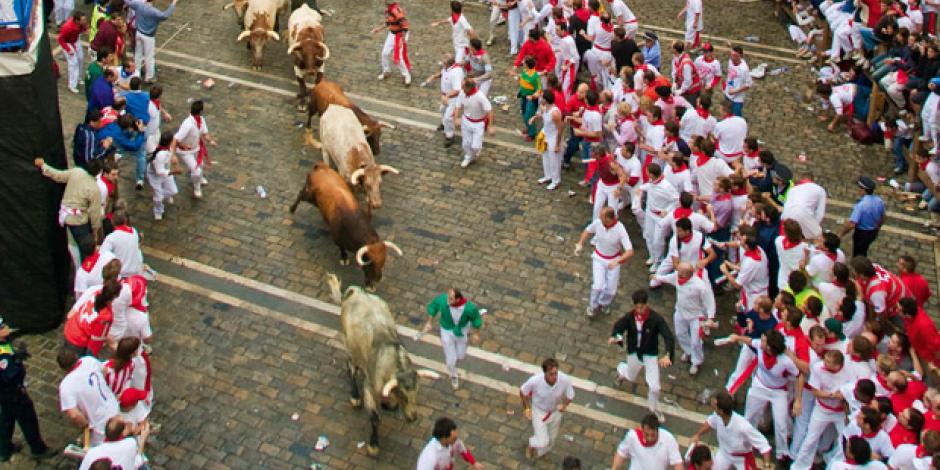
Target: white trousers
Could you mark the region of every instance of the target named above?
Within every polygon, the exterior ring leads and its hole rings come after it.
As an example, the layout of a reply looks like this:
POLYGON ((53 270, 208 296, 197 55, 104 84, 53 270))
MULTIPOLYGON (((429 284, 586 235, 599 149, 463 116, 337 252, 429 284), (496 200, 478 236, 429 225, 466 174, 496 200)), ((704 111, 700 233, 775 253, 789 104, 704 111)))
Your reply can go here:
POLYGON ((811 391, 804 389, 802 392, 802 406, 801 415, 797 417, 794 422, 794 429, 792 435, 792 439, 790 447, 790 455, 798 455, 801 446, 806 436, 808 429, 811 416, 815 407, 816 400, 811 391))
POLYGON ((529 440, 529 447, 534 448, 540 457, 548 453, 557 438, 563 414, 557 410, 545 411, 532 407, 532 417, 533 435, 529 440))
POLYGON ((897 84, 898 72, 890 72, 879 81, 879 82, 886 91, 888 95, 899 108, 903 108, 905 104, 905 99, 903 93, 905 86, 898 83, 897 84))
POLYGON ((477 84, 478 92, 485 96, 489 99, 489 91, 491 87, 493 79, 489 79, 480 82, 477 84))
MULTIPOLYGON (((83 72, 84 64, 84 52, 79 40, 70 45, 73 51, 72 53, 66 52, 63 48, 63 54, 67 63, 68 83, 68 88, 77 88, 81 76, 83 72)), ((91 84, 86 84, 86 86, 91 86, 91 84)))
POLYGON ((194 190, 201 188, 203 171, 202 165, 197 165, 197 154, 198 150, 188 151, 177 150, 177 154, 180 159, 188 168, 190 172, 190 178, 194 186, 194 190))
POLYGON ((447 105, 441 105, 440 108, 442 115, 442 123, 444 127, 444 133, 446 138, 454 138, 455 129, 454 114, 457 97, 453 98, 449 99, 447 105))
MULTIPOLYGON (((381 61, 383 73, 390 73, 392 65, 394 64, 395 34, 388 32, 384 43, 381 55, 381 61)), ((399 51, 401 59, 397 65, 398 69, 403 77, 409 77, 410 73, 404 59, 404 50, 399 51)), ((404 32, 399 48, 404 49, 409 37, 409 33, 404 32)))
POLYGON ((592 256, 592 270, 593 278, 590 299, 590 304, 591 308, 596 308, 599 306, 608 306, 612 301, 616 293, 619 282, 620 272, 620 265, 616 264, 614 268, 609 268, 608 265, 612 260, 606 260, 594 253, 592 256))
POLYGON ((609 87, 609 67, 612 62, 613 58, 610 51, 603 51, 594 47, 584 53, 583 59, 591 74, 599 91, 603 90, 609 87))
POLYGON ((755 352, 749 346, 741 345, 739 354, 735 368, 729 377, 726 384, 726 390, 730 391, 739 380, 745 380, 748 378, 743 376, 751 364, 757 357, 755 352))
POLYGON ((656 249, 657 245, 656 240, 656 234, 658 225, 662 218, 662 217, 647 209, 645 212, 643 223, 643 237, 646 242, 648 250, 653 258, 655 262, 659 262, 663 256, 662 247, 657 254, 656 249))
POLYGON ((618 364, 617 369, 618 375, 631 382, 635 381, 640 370, 645 368, 645 378, 648 388, 648 399, 647 406, 650 411, 656 412, 658 408, 658 400, 661 392, 659 364, 657 356, 644 356, 641 361, 636 354, 629 354, 626 361, 618 364))
MULTIPOLYGON (((789 404, 786 390, 773 390, 767 388, 754 379, 748 392, 746 401, 745 412, 746 418, 752 425, 757 426, 767 405, 771 405, 775 435, 775 442, 786 443, 790 421, 789 404)), ((776 445, 775 454, 778 459, 789 455, 785 444, 776 445)))
POLYGON ((813 410, 810 418, 807 432, 794 462, 791 468, 795 470, 807 470, 811 467, 821 438, 826 430, 831 426, 835 429, 838 436, 841 436, 845 425, 845 413, 832 412, 822 407, 817 405, 813 410))
POLYGON ((551 183, 560 184, 561 180, 561 166, 564 146, 561 146, 561 150, 556 152, 554 149, 554 142, 555 136, 550 136, 546 135, 547 149, 542 154, 542 158, 544 178, 550 179, 551 183))
POLYGON ((518 7, 508 11, 507 23, 507 27, 510 44, 510 54, 514 56, 518 53, 520 45, 525 39, 520 31, 521 15, 518 7))
POLYGON ((58 27, 68 19, 74 9, 74 0, 54 0, 54 21, 58 27))
POLYGON ((626 34, 626 38, 630 39, 634 38, 638 30, 638 21, 635 20, 631 22, 626 22, 623 27, 624 27, 626 34))
POLYGON ((457 377, 457 362, 465 358, 468 345, 468 339, 464 330, 464 337, 457 337, 450 331, 442 328, 440 334, 441 341, 444 353, 446 363, 450 376, 453 378, 457 377))
POLYGON ((822 236, 822 228, 814 213, 804 207, 793 206, 789 208, 785 208, 781 215, 781 222, 788 219, 792 219, 799 223, 804 237, 809 240, 814 240, 822 236))
POLYGON ((618 184, 610 185, 605 184, 602 180, 597 180, 597 187, 594 198, 594 202, 592 216, 592 220, 596 220, 604 207, 611 207, 616 210, 619 210, 621 203, 620 198, 614 196, 614 192, 618 190, 619 186, 618 184))
POLYGON ((156 133, 152 134, 146 136, 145 144, 146 152, 148 156, 153 153, 156 149, 159 143, 160 136, 160 132, 158 130, 156 133))
POLYGON ((141 78, 145 81, 155 80, 155 38, 137 32, 135 36, 136 42, 134 57, 136 68, 139 71, 141 78))
POLYGON ((156 215, 162 215, 164 212, 164 201, 174 196, 179 192, 173 175, 165 176, 160 176, 154 175, 148 172, 147 179, 153 191, 153 213, 156 215))
POLYGON ((471 122, 465 115, 461 119, 462 146, 464 153, 464 158, 470 160, 474 160, 480 153, 482 149, 485 131, 485 122, 471 122))
POLYGON ((688 318, 680 312, 674 312, 674 319, 675 331, 677 341, 684 353, 689 354, 693 365, 701 365, 704 361, 703 341, 699 333, 701 321, 698 317, 688 318))
POLYGON ((494 2, 491 7, 489 21, 489 33, 487 43, 492 43, 495 36, 495 30, 501 16, 501 11, 497 5, 494 2))

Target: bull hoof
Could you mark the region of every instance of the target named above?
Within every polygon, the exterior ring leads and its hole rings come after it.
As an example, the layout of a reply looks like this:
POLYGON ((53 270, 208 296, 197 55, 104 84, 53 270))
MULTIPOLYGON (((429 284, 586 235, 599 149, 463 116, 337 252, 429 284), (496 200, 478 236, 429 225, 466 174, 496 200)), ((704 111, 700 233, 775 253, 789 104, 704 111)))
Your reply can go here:
POLYGON ((366 450, 367 448, 367 452, 370 456, 375 457, 379 454, 379 448, 371 445, 367 445, 366 450))
POLYGON ((355 408, 361 408, 362 406, 362 400, 360 399, 350 398, 350 404, 355 408))

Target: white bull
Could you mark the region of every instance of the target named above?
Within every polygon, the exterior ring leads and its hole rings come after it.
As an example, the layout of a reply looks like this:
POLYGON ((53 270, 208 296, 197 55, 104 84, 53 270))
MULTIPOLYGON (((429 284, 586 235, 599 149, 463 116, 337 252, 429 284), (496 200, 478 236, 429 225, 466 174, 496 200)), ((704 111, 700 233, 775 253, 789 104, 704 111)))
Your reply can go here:
POLYGON ((388 165, 380 165, 376 164, 370 147, 366 139, 364 127, 351 109, 342 106, 331 104, 322 115, 320 121, 320 136, 324 161, 335 166, 339 174, 343 176, 353 188, 360 187, 365 191, 368 204, 371 209, 381 208, 382 203, 380 188, 383 174, 388 172, 399 174, 398 170, 388 165))
MULTIPOLYGON (((244 28, 237 38, 239 42, 248 39, 248 47, 251 53, 251 64, 254 69, 260 70, 263 62, 263 51, 265 43, 269 38, 280 42, 280 35, 276 32, 279 28, 278 15, 289 10, 289 0, 247 0, 243 21, 244 28)), ((237 12, 240 7, 245 4, 243 0, 237 0, 224 6, 223 9, 235 8, 237 12)))
POLYGON ((330 57, 330 52, 325 42, 325 37, 321 15, 306 4, 302 4, 290 14, 288 28, 288 54, 292 57, 294 73, 299 85, 298 101, 299 105, 304 105, 307 94, 306 77, 313 76, 312 82, 317 84, 322 76, 325 62, 330 57))

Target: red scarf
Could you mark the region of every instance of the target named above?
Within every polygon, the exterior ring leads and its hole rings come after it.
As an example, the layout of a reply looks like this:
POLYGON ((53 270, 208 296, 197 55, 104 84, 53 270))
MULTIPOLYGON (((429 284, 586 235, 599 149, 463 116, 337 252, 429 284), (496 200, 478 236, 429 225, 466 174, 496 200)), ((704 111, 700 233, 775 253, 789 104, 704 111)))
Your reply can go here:
POLYGON ((114 231, 122 231, 128 233, 134 233, 134 229, 129 226, 125 224, 125 225, 114 226, 114 231))
POLYGON ((452 13, 451 20, 452 25, 456 25, 459 21, 459 20, 462 15, 463 14, 457 13, 452 13))
POLYGON ((99 177, 100 181, 105 185, 107 194, 109 196, 113 195, 115 187, 114 183, 102 176, 100 174, 99 177))
POLYGON ((664 121, 661 117, 659 120, 650 122, 650 125, 655 126, 662 126, 664 125, 664 121))
POLYGON ((664 98, 659 98, 661 99, 659 100, 668 105, 672 105, 674 102, 674 96, 670 95, 664 98))
POLYGON ((151 99, 155 106, 158 110, 162 110, 160 99, 151 99))
POLYGON ((679 207, 674 210, 673 217, 677 220, 684 218, 688 218, 692 213, 692 208, 687 208, 679 207))
POLYGON ((922 458, 927 456, 930 455, 926 453, 922 444, 917 446, 915 450, 915 454, 916 458, 922 458))
POLYGON ((691 233, 685 237, 680 238, 679 241, 681 241, 681 243, 688 243, 692 240, 693 234, 691 233))
POLYGON ((692 276, 685 278, 679 277, 677 274, 677 282, 679 286, 681 286, 688 282, 692 277, 692 276))
POLYGON ((676 174, 683 172, 689 169, 688 168, 688 167, 683 161, 678 167, 673 170, 673 173, 676 174))
POLYGON ((586 23, 590 17, 591 15, 590 11, 586 8, 582 8, 574 11, 574 15, 580 19, 582 21, 586 23))
MULTIPOLYGON (((208 162, 208 155, 207 148, 201 136, 199 140, 199 147, 197 155, 197 166, 202 166, 204 161, 208 162)), ((202 117, 199 115, 191 115, 194 119, 197 126, 197 129, 201 135, 202 123, 203 125, 202 117)))
POLYGON ((82 261, 81 266, 82 269, 90 273, 100 257, 100 253, 101 252, 97 251, 92 254, 88 256, 82 261))
POLYGON ((618 222, 618 221, 615 217, 611 222, 610 224, 604 223, 602 221, 602 223, 606 229, 610 229, 615 226, 618 222))
POLYGON ((764 361, 764 365, 767 370, 771 369, 775 366, 777 361, 777 357, 769 354, 763 351, 762 352, 764 361))
POLYGON ((811 179, 805 178, 800 180, 793 186, 797 186, 805 183, 809 183, 813 182, 811 179))
POLYGON ((785 251, 793 248, 799 245, 802 241, 803 240, 791 241, 785 236, 784 236, 782 241, 782 245, 785 251))
POLYGON ((752 259, 756 261, 761 261, 762 257, 761 255, 761 251, 759 247, 755 247, 754 249, 750 250, 745 250, 744 252, 744 256, 752 259))
POLYGON ((747 152, 744 153, 745 157, 753 159, 755 159, 759 157, 759 153, 760 151, 759 149, 749 153, 747 152))
POLYGON ((665 143, 668 144, 674 143, 678 141, 679 140, 678 136, 672 137, 674 136, 666 136, 665 139, 665 143))
POLYGON ((472 96, 478 91, 477 87, 472 87, 469 92, 465 92, 466 97, 468 97, 472 96))
POLYGON ((736 189, 732 189, 730 194, 733 196, 747 196, 748 192, 746 187, 741 187, 743 188, 736 189))
POLYGON ((697 113, 702 119, 706 119, 710 117, 710 115, 709 111, 701 107, 697 107, 695 108, 697 113))
POLYGON ((730 193, 715 193, 714 196, 714 200, 717 201, 721 201, 728 200, 732 197, 730 193))
POLYGON ((600 24, 602 29, 608 33, 613 32, 614 28, 612 24, 608 23, 601 22, 600 24))
POLYGON ((486 55, 486 50, 481 47, 478 51, 477 51, 472 54, 477 57, 482 57, 485 53, 486 55))
POLYGON ((692 153, 696 158, 695 162, 697 167, 701 167, 707 163, 710 157, 700 151, 696 151, 698 152, 692 152, 692 153))
POLYGON ((651 309, 647 308, 640 312, 634 309, 634 315, 637 322, 641 323, 645 322, 648 318, 650 314, 650 310, 651 309))
POLYGON ((450 307, 454 307, 455 308, 460 307, 466 304, 468 300, 464 297, 459 298, 461 299, 457 299, 454 303, 450 304, 449 303, 450 307))
POLYGON ((643 447, 650 447, 654 446, 657 442, 649 443, 647 442, 642 431, 642 428, 638 427, 635 430, 636 435, 639 442, 643 447))
POLYGON ((827 251, 823 251, 823 255, 824 253, 828 258, 834 262, 837 260, 837 253, 831 253, 827 251))

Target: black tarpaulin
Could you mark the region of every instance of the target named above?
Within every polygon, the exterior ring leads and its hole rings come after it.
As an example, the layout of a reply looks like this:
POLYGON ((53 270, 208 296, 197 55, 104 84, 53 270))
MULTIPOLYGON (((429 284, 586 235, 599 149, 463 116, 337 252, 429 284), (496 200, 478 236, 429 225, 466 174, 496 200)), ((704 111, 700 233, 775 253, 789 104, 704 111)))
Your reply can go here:
MULTIPOLYGON (((51 165, 61 169, 67 166, 58 103, 56 79, 53 73, 49 40, 45 34, 40 34, 41 39, 36 66, 30 74, 13 76, 0 76, 0 187, 0 297, 0 315, 14 327, 33 332, 45 331, 57 327, 64 315, 69 285, 71 262, 67 251, 65 230, 57 225, 57 211, 64 187, 42 177, 33 164, 35 157, 42 157, 51 165)), ((5 60, 5 53, 0 53, 0 61, 5 60)))

